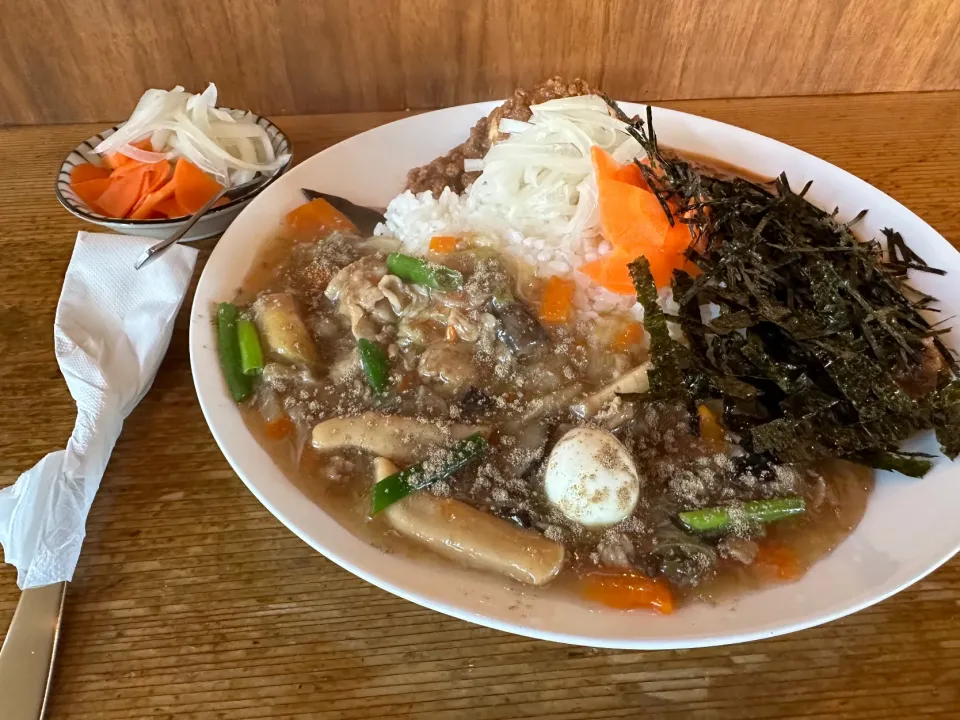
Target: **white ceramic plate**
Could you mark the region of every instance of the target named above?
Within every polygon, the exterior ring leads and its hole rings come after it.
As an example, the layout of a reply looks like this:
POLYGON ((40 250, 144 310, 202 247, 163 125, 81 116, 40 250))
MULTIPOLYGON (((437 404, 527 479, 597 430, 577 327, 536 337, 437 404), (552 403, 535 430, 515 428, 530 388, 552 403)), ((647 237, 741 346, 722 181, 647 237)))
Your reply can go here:
MULTIPOLYGON (((418 115, 366 132, 326 150, 293 169, 251 203, 220 240, 201 277, 191 314, 190 345, 194 379, 202 408, 213 435, 234 469, 259 500, 294 533, 333 561, 371 583, 414 602, 461 619, 521 635, 589 646, 646 649, 710 646, 769 637, 817 625, 854 612, 886 598, 934 570, 960 549, 960 467, 942 459, 922 481, 882 472, 861 525, 841 546, 811 569, 798 583, 773 587, 713 606, 698 603, 666 617, 644 612, 617 612, 539 590, 509 586, 500 578, 441 563, 423 563, 394 554, 387 555, 356 538, 310 501, 289 481, 252 437, 227 393, 218 365, 211 309, 217 301, 231 300, 263 242, 275 231, 283 215, 303 201, 298 188, 306 187, 338 194, 360 204, 383 207, 403 187, 407 170, 441 155, 466 138, 470 127, 497 104, 483 103, 418 115)), ((960 255, 926 223, 890 197, 837 167, 782 143, 725 124, 670 110, 654 109, 655 126, 662 145, 706 155, 768 177, 785 171, 795 189, 814 179, 809 199, 822 207, 840 206, 842 220, 867 207, 869 212, 857 231, 872 237, 888 226, 899 230, 922 258, 950 272, 945 278, 923 273, 913 279, 918 288, 939 298, 947 316, 960 314, 960 255)), ((912 446, 937 452, 935 443, 927 437, 912 446)), ((644 114, 643 106, 624 104, 626 112, 644 114)))

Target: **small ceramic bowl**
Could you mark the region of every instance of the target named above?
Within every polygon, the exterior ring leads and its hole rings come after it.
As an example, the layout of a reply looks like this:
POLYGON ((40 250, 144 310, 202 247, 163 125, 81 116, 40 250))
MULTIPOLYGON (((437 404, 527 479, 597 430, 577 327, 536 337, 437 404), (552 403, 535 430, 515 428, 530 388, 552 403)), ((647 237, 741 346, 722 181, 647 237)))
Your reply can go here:
MULTIPOLYGON (((85 163, 100 166, 103 159, 93 150, 97 145, 115 132, 119 126, 115 126, 82 142, 69 154, 60 167, 55 186, 57 199, 72 214, 82 219, 124 234, 158 238, 165 238, 177 231, 186 221, 188 217, 165 219, 139 220, 107 217, 96 212, 85 204, 70 187, 70 177, 74 167, 85 163)), ((265 183, 253 189, 248 193, 208 212, 186 234, 183 240, 197 240, 221 234, 239 213, 257 194, 270 185, 291 166, 289 162, 282 167, 265 183)), ((264 128, 277 156, 291 153, 291 145, 285 134, 268 119, 247 111, 227 109, 235 118, 252 117, 257 124, 264 128)))

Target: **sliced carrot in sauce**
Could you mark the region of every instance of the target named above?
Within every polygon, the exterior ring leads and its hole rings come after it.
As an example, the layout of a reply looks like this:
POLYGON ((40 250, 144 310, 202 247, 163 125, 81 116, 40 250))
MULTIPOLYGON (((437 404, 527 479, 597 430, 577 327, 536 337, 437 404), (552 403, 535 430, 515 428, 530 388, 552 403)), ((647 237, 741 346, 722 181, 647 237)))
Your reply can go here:
POLYGON ((99 213, 103 212, 98 203, 100 197, 111 183, 109 178, 92 179, 70 185, 77 196, 92 210, 99 213))
POLYGON ((285 225, 290 232, 302 238, 318 238, 324 235, 337 231, 357 233, 357 228, 348 218, 322 198, 318 198, 298 207, 289 213, 285 219, 285 225))
POLYGON ((456 250, 458 243, 458 238, 451 236, 433 236, 430 242, 429 248, 431 252, 440 253, 449 253, 456 250))
POLYGON ((804 570, 797 554, 786 546, 770 541, 763 541, 760 545, 754 560, 753 565, 779 580, 789 582, 799 579, 803 574, 804 570))
POLYGON ((618 573, 597 572, 587 575, 581 581, 582 594, 587 599, 621 610, 652 609, 663 614, 671 614, 674 608, 673 596, 669 587, 664 581, 650 578, 637 572, 626 571, 618 573))
POLYGON ((264 431, 268 438, 278 440, 291 436, 295 429, 293 422, 288 416, 284 415, 274 420, 269 422, 264 425, 264 431))
POLYGON ((613 350, 617 352, 627 352, 640 345, 644 336, 644 332, 642 324, 636 321, 632 321, 625 324, 623 328, 616 334, 612 346, 613 350))
POLYGON ((575 285, 572 280, 558 276, 552 276, 545 283, 540 302, 540 318, 544 321, 550 323, 564 323, 569 320, 573 309, 573 300, 575 285))

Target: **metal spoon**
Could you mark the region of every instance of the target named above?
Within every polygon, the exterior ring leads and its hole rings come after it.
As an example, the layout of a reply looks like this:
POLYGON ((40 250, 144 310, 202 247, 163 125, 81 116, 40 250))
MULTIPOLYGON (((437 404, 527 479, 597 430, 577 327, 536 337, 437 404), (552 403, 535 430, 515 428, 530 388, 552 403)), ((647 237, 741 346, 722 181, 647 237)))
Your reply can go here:
POLYGON ((215 203, 224 197, 230 200, 234 200, 251 192, 271 179, 274 175, 260 175, 255 179, 232 188, 224 188, 212 197, 179 228, 175 233, 144 251, 134 264, 135 269, 140 269, 152 258, 160 254, 167 248, 180 240, 215 203))

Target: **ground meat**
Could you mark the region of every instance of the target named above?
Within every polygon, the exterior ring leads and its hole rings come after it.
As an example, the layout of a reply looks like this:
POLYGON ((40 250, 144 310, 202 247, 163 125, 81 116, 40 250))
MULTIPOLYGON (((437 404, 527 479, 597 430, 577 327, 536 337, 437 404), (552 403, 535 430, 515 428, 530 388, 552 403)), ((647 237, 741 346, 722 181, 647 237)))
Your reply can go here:
POLYGON ((568 84, 558 76, 540 83, 530 90, 517 89, 505 103, 493 111, 489 117, 483 118, 471 129, 469 137, 464 143, 426 165, 412 169, 408 174, 406 189, 416 193, 427 191, 438 197, 446 186, 458 194, 468 187, 480 173, 474 172, 464 172, 464 159, 482 159, 494 141, 503 137, 498 129, 499 119, 504 118, 526 121, 532 116, 530 106, 554 99, 586 95, 593 92, 590 86, 579 78, 568 84))

